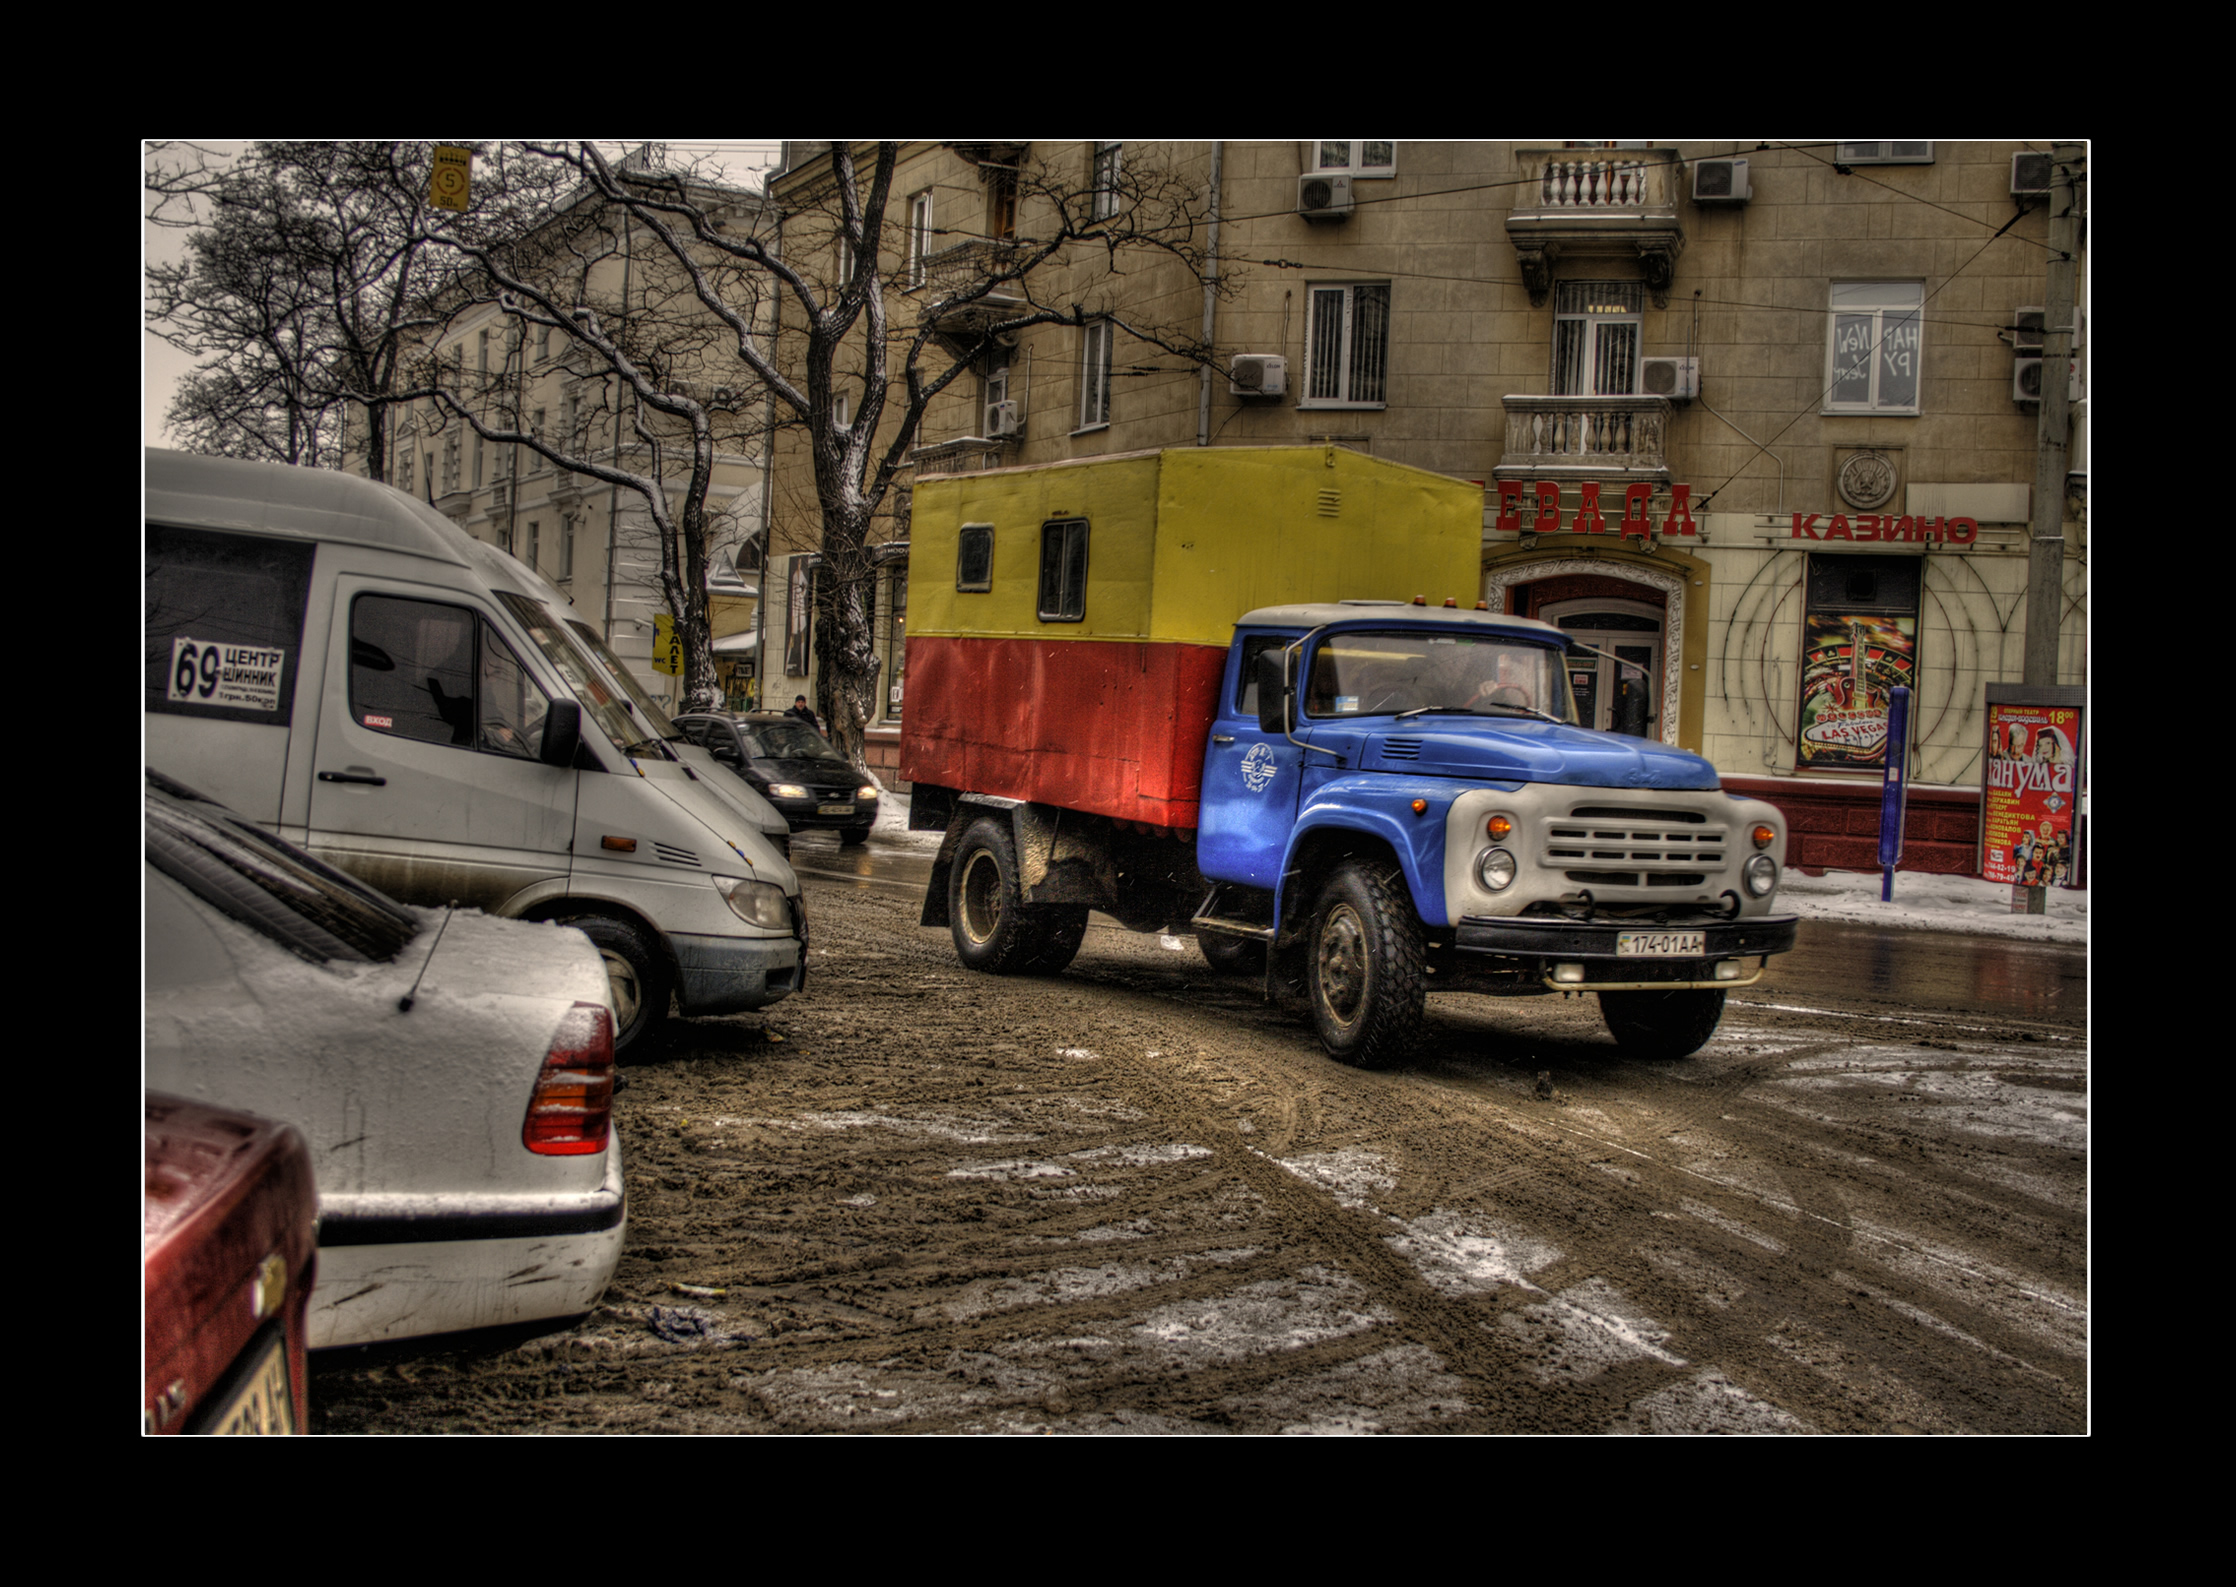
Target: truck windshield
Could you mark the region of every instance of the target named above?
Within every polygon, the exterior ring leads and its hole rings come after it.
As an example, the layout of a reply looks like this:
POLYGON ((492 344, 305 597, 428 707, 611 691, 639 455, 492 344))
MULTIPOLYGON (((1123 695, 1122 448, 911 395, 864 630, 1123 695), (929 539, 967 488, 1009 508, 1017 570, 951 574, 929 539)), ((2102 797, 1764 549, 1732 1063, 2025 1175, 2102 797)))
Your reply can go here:
POLYGON ((551 613, 537 603, 512 591, 496 591, 579 701, 586 716, 624 753, 646 733, 630 718, 613 686, 608 684, 598 668, 584 656, 551 613))
POLYGON ((1306 695, 1306 712, 1316 718, 1425 712, 1536 716, 1573 721, 1559 651, 1500 635, 1425 633, 1417 631, 1352 631, 1329 636, 1316 650, 1306 695))

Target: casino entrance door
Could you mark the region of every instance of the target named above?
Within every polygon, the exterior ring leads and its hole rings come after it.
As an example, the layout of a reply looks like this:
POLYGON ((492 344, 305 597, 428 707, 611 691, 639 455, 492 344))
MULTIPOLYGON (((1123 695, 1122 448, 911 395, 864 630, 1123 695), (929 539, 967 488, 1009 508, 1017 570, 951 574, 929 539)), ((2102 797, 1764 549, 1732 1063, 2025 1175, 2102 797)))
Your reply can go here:
POLYGON ((1580 723, 1592 727, 1653 740, 1661 738, 1661 671, 1665 641, 1662 609, 1642 602, 1587 598, 1560 602, 1540 608, 1536 615, 1553 623, 1590 651, 1571 654, 1568 668, 1580 723))

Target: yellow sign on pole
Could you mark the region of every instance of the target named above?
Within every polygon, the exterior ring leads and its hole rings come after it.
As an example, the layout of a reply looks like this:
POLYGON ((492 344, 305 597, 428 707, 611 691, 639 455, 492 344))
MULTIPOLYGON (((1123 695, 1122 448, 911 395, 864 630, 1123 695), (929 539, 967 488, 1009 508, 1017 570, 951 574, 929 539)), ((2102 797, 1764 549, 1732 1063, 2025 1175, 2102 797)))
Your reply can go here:
POLYGON ((437 145, 434 149, 430 180, 430 200, 437 207, 464 212, 469 206, 471 151, 465 147, 437 145))
POLYGON ((684 672, 682 647, 673 616, 666 613, 655 614, 655 626, 653 662, 656 670, 664 675, 679 676, 684 672))

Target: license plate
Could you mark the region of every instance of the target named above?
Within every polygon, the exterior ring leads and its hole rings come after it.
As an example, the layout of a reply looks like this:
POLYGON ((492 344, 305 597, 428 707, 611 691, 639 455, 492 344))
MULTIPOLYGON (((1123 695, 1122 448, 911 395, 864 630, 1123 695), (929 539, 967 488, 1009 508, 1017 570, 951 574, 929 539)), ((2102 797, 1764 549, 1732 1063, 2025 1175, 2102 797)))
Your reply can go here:
POLYGON ((1617 936, 1617 957, 1681 957, 1702 955, 1705 950, 1705 933, 1701 931, 1676 931, 1672 932, 1622 932, 1617 936))
POLYGON ((824 804, 817 806, 817 814, 825 816, 845 816, 854 814, 856 808, 852 802, 824 804))
POLYGON ((274 1333, 242 1387, 208 1427, 212 1434, 289 1434, 297 1432, 284 1335, 274 1333))

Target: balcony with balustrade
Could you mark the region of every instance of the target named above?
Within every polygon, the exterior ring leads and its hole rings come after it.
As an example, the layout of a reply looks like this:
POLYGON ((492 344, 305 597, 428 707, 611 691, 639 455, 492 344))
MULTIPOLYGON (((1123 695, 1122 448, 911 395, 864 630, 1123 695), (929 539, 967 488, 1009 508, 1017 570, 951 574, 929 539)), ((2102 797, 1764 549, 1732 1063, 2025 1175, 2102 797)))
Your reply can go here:
POLYGON ((1665 307, 1675 261, 1686 240, 1677 203, 1682 167, 1675 149, 1524 149, 1515 153, 1522 181, 1506 221, 1533 304, 1541 304, 1550 289, 1556 263, 1566 257, 1612 255, 1638 258, 1657 307, 1665 307))
POLYGON ((1505 396, 1506 430, 1503 454, 1493 473, 1500 480, 1599 480, 1611 482, 1667 484, 1672 477, 1665 452, 1671 404, 1667 398, 1646 395, 1566 396, 1515 394, 1505 396))

